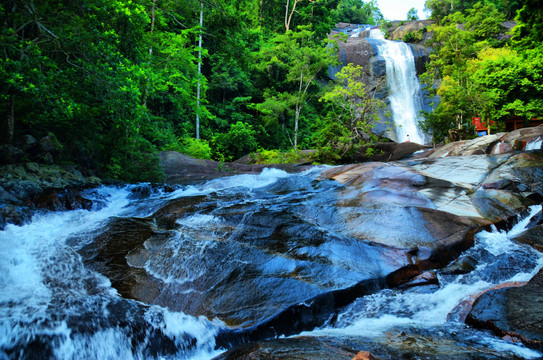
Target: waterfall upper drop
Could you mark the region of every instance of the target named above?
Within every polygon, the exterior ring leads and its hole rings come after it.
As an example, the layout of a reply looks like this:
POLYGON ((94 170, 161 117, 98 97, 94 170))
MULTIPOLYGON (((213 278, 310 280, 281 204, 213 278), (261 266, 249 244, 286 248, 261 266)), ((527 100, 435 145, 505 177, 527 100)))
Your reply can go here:
POLYGON ((370 30, 370 38, 380 40, 376 42, 378 54, 385 59, 386 65, 386 73, 387 85, 389 92, 388 98, 395 128, 396 141, 400 142, 409 141, 424 144, 428 142, 427 136, 422 132, 418 126, 418 122, 420 118, 419 112, 423 109, 423 95, 419 81, 417 77, 414 58, 411 48, 406 44, 402 42, 385 40, 385 39, 379 28, 370 30))

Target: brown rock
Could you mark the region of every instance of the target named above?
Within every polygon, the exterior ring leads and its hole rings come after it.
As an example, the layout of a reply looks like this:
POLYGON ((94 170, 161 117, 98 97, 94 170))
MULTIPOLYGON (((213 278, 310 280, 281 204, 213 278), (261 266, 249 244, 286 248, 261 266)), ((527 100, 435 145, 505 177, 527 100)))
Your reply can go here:
POLYGON ((253 165, 249 164, 234 162, 228 162, 220 163, 212 160, 198 159, 173 151, 165 151, 160 153, 161 164, 164 170, 167 183, 187 184, 191 184, 222 177, 243 174, 260 174, 264 168, 277 168, 292 173, 304 171, 310 167, 310 165, 302 164, 265 164, 267 165, 257 164, 253 165))
POLYGON ((515 240, 520 242, 525 243, 530 245, 539 251, 543 251, 543 223, 528 230, 522 234, 515 238, 515 240))
POLYGON ((376 360, 378 359, 369 352, 365 351, 361 351, 351 360, 376 360))
POLYGON ((543 125, 538 125, 540 126, 534 127, 523 128, 507 133, 501 138, 501 142, 510 144, 513 150, 524 150, 527 143, 532 140, 538 137, 543 136, 543 125))
POLYGON ((218 356, 213 360, 319 360, 348 360, 353 358, 356 354, 356 350, 352 350, 349 346, 341 343, 337 343, 335 339, 302 336, 297 337, 278 339, 240 345, 218 356))
POLYGON ((361 66, 368 71, 367 66, 371 58, 376 55, 372 46, 366 39, 360 38, 348 38, 346 42, 338 42, 341 52, 341 59, 344 64, 352 64, 356 66, 361 66))
POLYGON ((520 129, 507 133, 499 133, 468 140, 463 140, 449 143, 435 150, 429 157, 434 158, 449 156, 463 156, 485 154, 502 154, 513 151, 523 151, 529 142, 539 137, 543 136, 543 125, 540 126, 520 129))
POLYGON ((83 209, 92 209, 92 201, 82 197, 80 191, 69 189, 48 189, 32 200, 32 204, 41 209, 46 209, 56 211, 83 209))
POLYGON ((321 177, 335 180, 343 184, 347 185, 351 185, 355 186, 363 182, 371 177, 374 170, 379 167, 388 166, 386 164, 378 162, 369 162, 367 163, 347 165, 332 168, 322 173, 321 177))
POLYGON ((439 282, 437 276, 434 272, 429 271, 425 271, 415 277, 409 282, 403 285, 402 284, 402 288, 407 288, 419 286, 432 285, 437 285, 439 282))

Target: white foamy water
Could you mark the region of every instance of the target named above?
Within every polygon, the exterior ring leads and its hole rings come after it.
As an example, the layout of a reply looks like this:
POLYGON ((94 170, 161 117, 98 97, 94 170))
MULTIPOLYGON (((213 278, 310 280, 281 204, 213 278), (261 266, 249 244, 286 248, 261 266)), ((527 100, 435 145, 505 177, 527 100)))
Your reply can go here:
MULTIPOLYGON (((152 187, 148 184, 132 185, 123 188, 103 187, 89 191, 86 196, 96 204, 102 204, 91 211, 83 210, 52 212, 34 216, 31 223, 22 226, 8 225, 0 234, 0 359, 15 351, 22 357, 38 357, 62 359, 131 359, 158 358, 209 359, 222 352, 215 349, 215 335, 226 326, 222 322, 199 318, 157 306, 147 306, 135 301, 121 298, 106 277, 86 267, 77 251, 93 241, 113 217, 146 217, 168 202, 178 198, 205 195, 232 189, 245 193, 267 186, 290 175, 283 171, 274 169, 264 169, 261 174, 225 177, 197 185, 177 188, 173 191, 152 187), (34 353, 30 345, 36 343, 34 353), (163 347, 171 350, 164 352, 163 347)), ((222 219, 210 215, 195 214, 180 221, 181 230, 175 233, 161 252, 157 252, 151 240, 144 243, 150 259, 145 263, 136 256, 126 259, 166 282, 175 280, 185 282, 200 276, 201 269, 186 269, 176 265, 175 260, 177 252, 188 249, 197 253, 205 250, 209 245, 205 238, 205 231, 212 231, 220 225, 222 219), (170 272, 164 273, 153 263, 171 261, 170 272), (196 242, 184 236, 184 231, 199 233, 202 241, 196 242)))
POLYGON ((526 144, 526 146, 525 150, 527 151, 542 150, 543 148, 543 138, 541 137, 540 137, 533 139, 533 140, 526 144))
MULTIPOLYGON (((512 239, 524 232, 532 217, 541 212, 541 205, 531 207, 529 215, 517 224, 509 231, 482 231, 476 235, 476 241, 474 247, 467 251, 464 255, 478 259, 478 266, 468 274, 455 276, 439 276, 440 287, 432 292, 419 292, 414 289, 406 291, 388 289, 359 299, 339 314, 336 324, 302 334, 314 336, 326 335, 359 336, 373 338, 384 337, 386 332, 399 328, 406 327, 430 330, 440 328, 461 328, 465 325, 454 316, 454 312, 462 302, 471 301, 475 295, 503 283, 529 281, 543 266, 543 255, 527 245, 515 243, 512 239)), ((539 357, 543 355, 517 344, 511 344, 496 338, 481 336, 476 340, 482 345, 490 342, 495 351, 505 351, 529 359, 539 357)))
POLYGON ((222 178, 216 179, 208 182, 202 187, 202 191, 207 192, 243 187, 250 189, 255 189, 267 186, 282 178, 289 177, 288 173, 282 170, 271 168, 265 168, 260 174, 256 175, 250 174, 246 174, 222 178))
POLYGON ((420 117, 419 113, 423 108, 423 95, 421 90, 420 83, 417 77, 414 57, 410 47, 406 43, 386 40, 379 29, 372 29, 370 32, 370 38, 378 39, 378 53, 385 58, 386 64, 386 73, 387 85, 389 92, 388 98, 392 114, 392 119, 394 123, 396 136, 398 142, 410 141, 421 144, 427 143, 426 135, 419 129, 418 124, 420 117))
POLYGON ((131 359, 151 357, 145 344, 133 344, 136 329, 145 326, 141 331, 160 333, 169 338, 179 350, 175 357, 207 359, 219 353, 214 348, 214 337, 223 324, 170 311, 156 306, 146 307, 134 301, 121 299, 107 278, 86 268, 76 250, 92 239, 93 233, 104 226, 110 217, 135 215, 138 211, 129 205, 130 187, 120 189, 105 187, 92 191, 91 197, 106 204, 102 209, 93 211, 79 210, 64 212, 53 212, 35 216, 30 224, 21 226, 7 225, 5 230, 0 232, 0 358, 5 358, 14 347, 22 357, 40 356, 61 359, 131 359), (29 353, 26 344, 35 340, 51 347, 38 345, 38 354, 29 353), (111 312, 127 311, 120 319, 128 324, 121 327, 111 312), (133 326, 129 323, 139 318, 138 323, 133 326))

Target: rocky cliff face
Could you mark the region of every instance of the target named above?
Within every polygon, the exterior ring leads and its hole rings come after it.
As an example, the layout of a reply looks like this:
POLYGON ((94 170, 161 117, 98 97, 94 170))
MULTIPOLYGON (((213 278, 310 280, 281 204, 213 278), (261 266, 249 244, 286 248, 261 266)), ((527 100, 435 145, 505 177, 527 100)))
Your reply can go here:
POLYGON ((421 20, 419 21, 393 21, 391 25, 392 25, 389 31, 389 40, 400 41, 404 39, 407 34, 412 33, 418 32, 420 31, 422 35, 421 40, 416 44, 423 45, 425 41, 431 37, 431 33, 425 31, 426 28, 434 23, 432 20, 421 20))

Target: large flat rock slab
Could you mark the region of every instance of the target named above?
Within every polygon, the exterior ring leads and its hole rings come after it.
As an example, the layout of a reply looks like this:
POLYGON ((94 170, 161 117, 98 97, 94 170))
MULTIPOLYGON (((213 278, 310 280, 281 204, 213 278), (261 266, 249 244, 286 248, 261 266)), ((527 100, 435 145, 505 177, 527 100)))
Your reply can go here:
POLYGON ((509 218, 528 206, 538 203, 543 197, 543 153, 537 151, 528 153, 512 153, 496 155, 480 155, 458 156, 406 160, 389 163, 364 163, 331 168, 323 173, 321 177, 335 180, 344 185, 342 202, 349 204, 369 204, 380 203, 404 207, 411 206, 438 210, 481 223, 495 222, 509 218))

